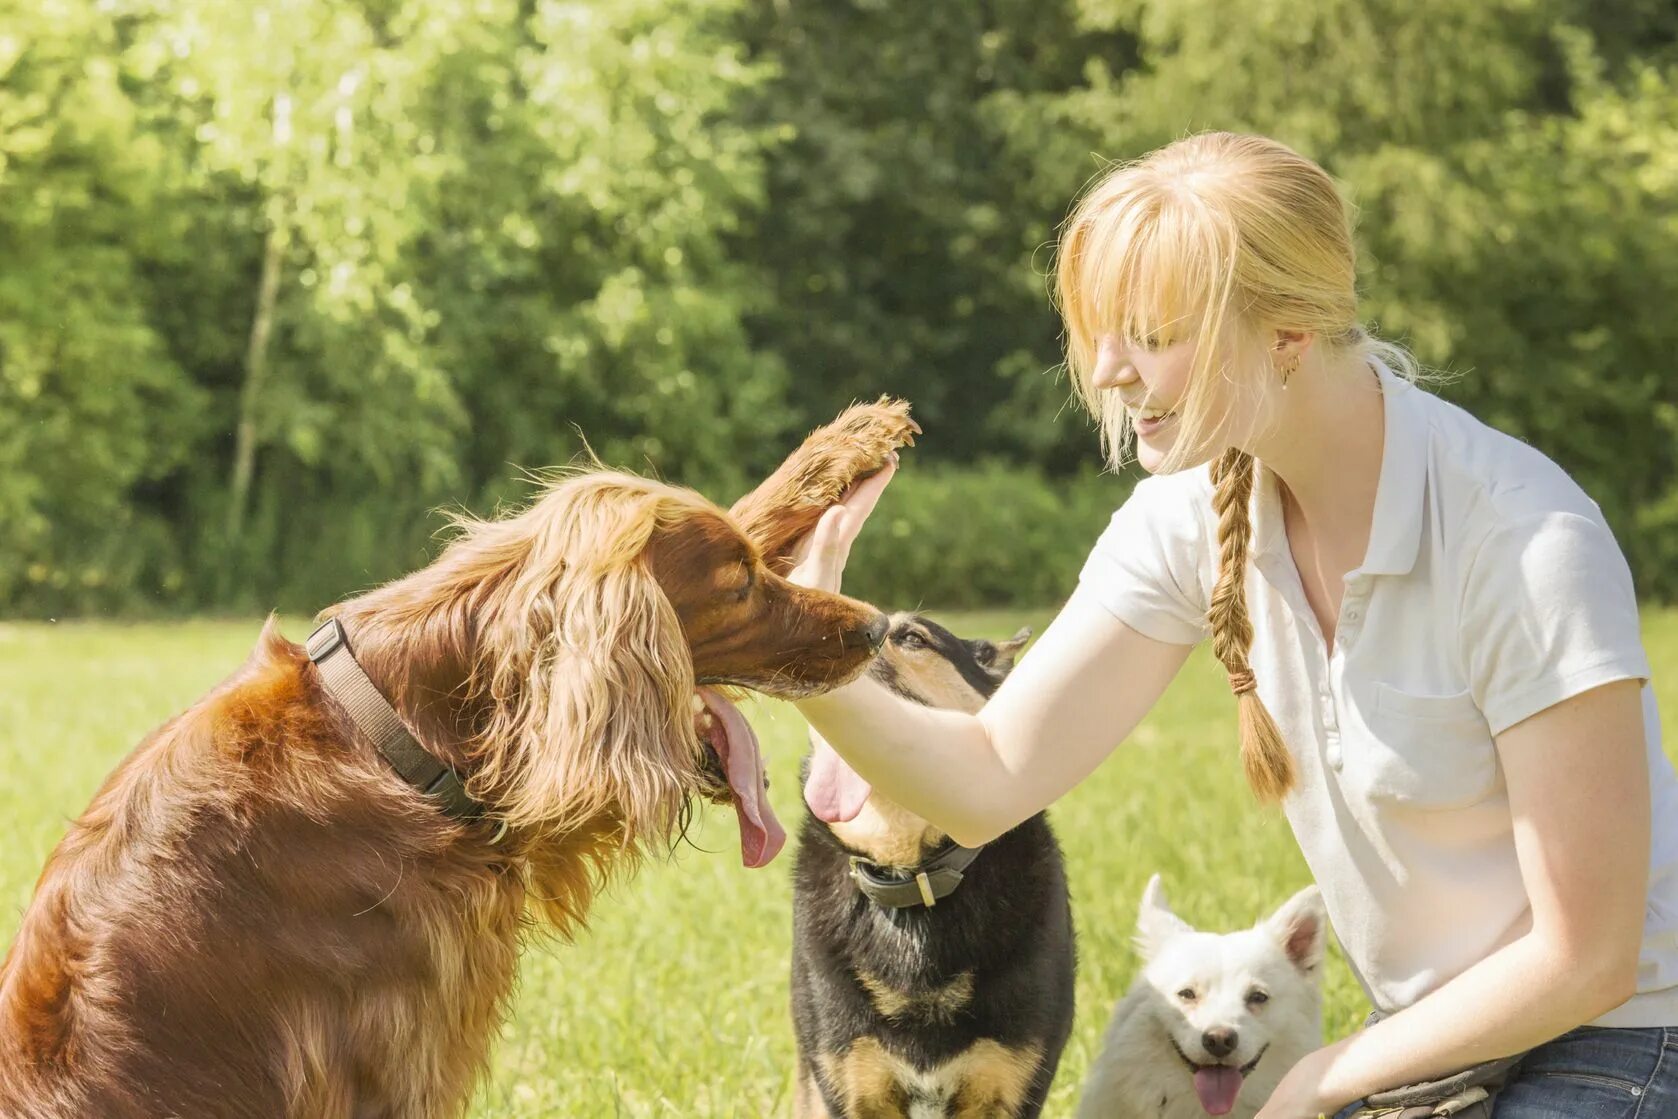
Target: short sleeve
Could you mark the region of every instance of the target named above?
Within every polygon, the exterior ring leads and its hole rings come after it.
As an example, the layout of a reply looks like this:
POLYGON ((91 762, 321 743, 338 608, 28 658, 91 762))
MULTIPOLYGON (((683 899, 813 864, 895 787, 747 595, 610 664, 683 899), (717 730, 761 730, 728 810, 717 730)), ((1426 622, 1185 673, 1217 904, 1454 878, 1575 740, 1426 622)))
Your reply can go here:
POLYGON ((1494 735, 1546 708, 1616 679, 1649 679, 1650 669, 1641 641, 1637 604, 1629 568, 1608 527, 1581 514, 1556 512, 1526 518, 1495 528, 1477 552, 1467 577, 1462 615, 1464 654, 1471 690, 1494 735))
POLYGON ((1093 548, 1080 574, 1080 586, 1092 593, 1113 616, 1144 636, 1168 643, 1193 645, 1206 636, 1206 603, 1200 576, 1205 545, 1203 524, 1189 488, 1171 484, 1178 476, 1142 480, 1114 515, 1093 548))

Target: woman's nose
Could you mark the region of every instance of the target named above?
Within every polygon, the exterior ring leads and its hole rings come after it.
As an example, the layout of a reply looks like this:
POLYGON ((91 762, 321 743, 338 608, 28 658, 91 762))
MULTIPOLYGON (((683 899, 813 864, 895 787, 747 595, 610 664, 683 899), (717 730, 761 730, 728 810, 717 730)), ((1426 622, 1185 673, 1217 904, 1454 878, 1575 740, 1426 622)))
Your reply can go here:
POLYGON ((1112 389, 1128 383, 1136 378, 1136 372, 1116 337, 1109 335, 1099 341, 1091 378, 1092 385, 1098 389, 1112 389))

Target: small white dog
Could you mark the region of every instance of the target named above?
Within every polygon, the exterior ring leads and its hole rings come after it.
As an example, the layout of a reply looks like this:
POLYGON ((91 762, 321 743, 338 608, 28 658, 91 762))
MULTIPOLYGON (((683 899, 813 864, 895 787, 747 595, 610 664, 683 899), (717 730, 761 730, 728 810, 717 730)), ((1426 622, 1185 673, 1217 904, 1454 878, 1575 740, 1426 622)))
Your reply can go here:
POLYGON ((1195 930, 1168 909, 1158 874, 1149 880, 1138 918, 1137 944, 1146 965, 1115 1010, 1100 1053, 1085 1084, 1078 1119, 1199 1119, 1207 1115, 1251 1119, 1294 1063, 1321 1043, 1321 991, 1319 969, 1324 950, 1327 919, 1317 887, 1307 887, 1250 930, 1220 935, 1195 930))

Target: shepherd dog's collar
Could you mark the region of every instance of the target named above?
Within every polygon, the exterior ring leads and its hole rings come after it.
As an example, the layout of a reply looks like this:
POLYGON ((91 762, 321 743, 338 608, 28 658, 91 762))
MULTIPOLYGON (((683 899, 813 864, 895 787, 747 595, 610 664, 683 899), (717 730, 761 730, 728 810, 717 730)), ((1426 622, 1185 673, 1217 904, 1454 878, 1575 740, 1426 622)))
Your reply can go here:
POLYGON ((952 843, 942 851, 914 868, 885 867, 858 856, 849 857, 850 876, 860 891, 874 903, 886 908, 901 909, 922 906, 930 908, 954 892, 964 879, 964 873, 984 848, 968 848, 952 843))

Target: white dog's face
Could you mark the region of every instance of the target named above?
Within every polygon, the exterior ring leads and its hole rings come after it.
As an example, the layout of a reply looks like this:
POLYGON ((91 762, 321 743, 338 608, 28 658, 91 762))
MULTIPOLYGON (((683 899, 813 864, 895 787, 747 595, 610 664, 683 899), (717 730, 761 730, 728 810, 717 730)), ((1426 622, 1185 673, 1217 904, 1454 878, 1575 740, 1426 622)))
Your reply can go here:
POLYGON ((1324 951, 1326 916, 1317 888, 1306 888, 1252 929, 1225 935, 1195 931, 1168 908, 1157 874, 1150 882, 1139 914, 1137 942, 1146 962, 1141 978, 1148 992, 1147 1009, 1171 1041, 1194 1083, 1195 1093, 1209 1115, 1224 1115, 1233 1108, 1243 1080, 1262 1063, 1273 1038, 1297 1038, 1302 1029, 1315 1029, 1320 1019, 1319 967, 1324 951))

